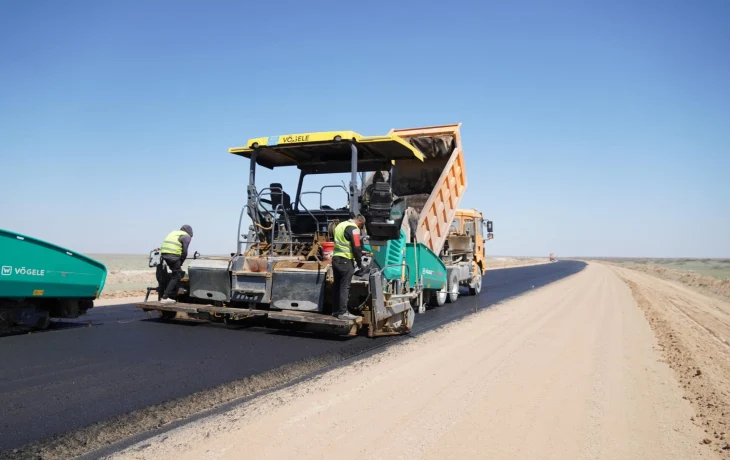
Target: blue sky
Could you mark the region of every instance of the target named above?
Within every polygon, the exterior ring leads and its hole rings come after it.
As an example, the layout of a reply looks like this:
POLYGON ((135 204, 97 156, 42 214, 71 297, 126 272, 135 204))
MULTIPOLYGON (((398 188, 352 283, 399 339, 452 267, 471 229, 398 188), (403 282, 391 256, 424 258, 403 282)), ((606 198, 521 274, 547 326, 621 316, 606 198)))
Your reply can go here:
MULTIPOLYGON (((504 255, 561 255, 730 257, 730 3, 723 1, 551 1, 481 2, 428 5, 413 1, 250 3, 229 1, 40 2, 31 0, 0 5, 0 169, 3 193, 0 203, 0 226, 85 252, 144 253, 160 244, 166 233, 187 222, 196 230, 192 248, 205 254, 233 251, 239 211, 245 200, 247 161, 227 154, 227 147, 242 145, 248 138, 295 132, 347 129, 367 135, 385 133, 392 128, 461 122, 470 185, 461 207, 477 207, 495 222, 495 239, 488 244, 489 253, 504 255)), ((295 170, 260 174, 261 184, 276 180, 295 188, 295 170)))

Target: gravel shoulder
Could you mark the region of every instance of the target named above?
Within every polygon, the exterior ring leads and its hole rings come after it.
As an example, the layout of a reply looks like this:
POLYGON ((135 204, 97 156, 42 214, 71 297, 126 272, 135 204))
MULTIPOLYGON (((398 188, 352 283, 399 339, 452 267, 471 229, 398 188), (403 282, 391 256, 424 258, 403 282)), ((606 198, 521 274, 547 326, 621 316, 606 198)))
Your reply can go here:
POLYGON ((432 332, 421 335, 379 354, 245 403, 223 414, 205 418, 144 441, 112 456, 116 459, 218 459, 251 458, 440 458, 545 459, 586 458, 619 459, 718 458, 718 452, 700 442, 707 436, 702 427, 691 420, 695 412, 676 375, 663 358, 660 345, 629 287, 612 268, 593 263, 577 274, 432 332))
POLYGON ((691 403, 693 410, 691 421, 703 431, 702 442, 723 458, 730 459, 730 373, 730 303, 715 296, 706 295, 675 281, 664 280, 636 270, 611 266, 612 270, 627 282, 656 335, 664 358, 674 372, 684 391, 684 397, 691 403))

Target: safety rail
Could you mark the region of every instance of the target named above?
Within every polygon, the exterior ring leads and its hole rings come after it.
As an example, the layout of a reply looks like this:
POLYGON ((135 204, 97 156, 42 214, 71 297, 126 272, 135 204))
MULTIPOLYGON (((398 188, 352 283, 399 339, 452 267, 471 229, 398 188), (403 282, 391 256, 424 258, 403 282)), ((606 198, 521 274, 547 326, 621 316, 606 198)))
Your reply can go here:
MULTIPOLYGON (((289 241, 280 241, 275 244, 288 244, 290 252, 290 258, 293 254, 293 246, 294 242, 292 234, 290 222, 282 204, 278 204, 274 210, 275 215, 278 211, 280 207, 285 218, 285 227, 289 236, 289 241)), ((272 222, 271 236, 271 240, 270 255, 273 256, 274 252, 274 245, 276 225, 276 221, 272 222)))
MULTIPOLYGON (((245 204, 242 208, 240 213, 238 225, 237 240, 237 250, 236 255, 238 255, 242 254, 241 249, 242 242, 241 226, 243 219, 244 211, 249 208, 249 204, 245 204)), ((247 245, 251 243, 247 241, 247 245)))
MULTIPOLYGON (((272 191, 275 192, 283 193, 282 189, 277 187, 267 187, 258 192, 256 196, 256 211, 264 213, 271 219, 271 242, 270 255, 273 255, 275 232, 278 220, 276 215, 284 215, 284 224, 289 236, 289 241, 280 241, 275 244, 289 244, 290 256, 293 254, 293 247, 294 241, 292 235, 292 229, 289 217, 282 204, 278 204, 273 210, 273 213, 265 207, 261 205, 261 198, 267 196, 272 198, 272 191)), ((248 214, 254 224, 258 226, 261 230, 270 230, 261 224, 258 214, 253 213, 251 207, 247 204, 242 207, 239 219, 238 231, 237 254, 241 254, 241 228, 244 212, 248 209, 248 214)), ((257 249, 257 253, 261 253, 261 240, 256 240, 257 249)), ((247 245, 255 242, 247 241, 247 245)))
POLYGON ((306 207, 301 200, 301 196, 306 195, 319 195, 319 211, 321 211, 325 217, 326 221, 330 223, 330 217, 327 212, 323 207, 323 191, 328 188, 338 188, 343 190, 349 199, 349 193, 347 190, 347 188, 342 185, 326 185, 321 187, 319 191, 309 191, 301 192, 297 204, 302 206, 315 220, 318 227, 319 222, 313 215, 306 207))
POLYGON ((324 189, 331 188, 338 188, 342 189, 345 193, 347 198, 349 199, 349 193, 347 189, 344 185, 326 185, 322 187, 321 188, 319 193, 320 197, 320 210, 324 211, 323 208, 322 198, 324 189))
MULTIPOLYGON (((315 222, 315 231, 318 229, 319 221, 304 204, 300 201, 297 205, 301 205, 304 209, 312 218, 315 222)), ((318 192, 303 192, 299 195, 310 194, 315 194, 318 192)), ((325 215, 326 217, 326 212, 325 215)))
POLYGON ((261 198, 267 196, 270 198, 271 204, 273 204, 273 196, 272 192, 282 194, 283 197, 283 189, 279 187, 267 187, 258 192, 256 201, 257 209, 260 207, 271 217, 271 238, 269 255, 274 256, 274 243, 278 220, 277 215, 283 214, 285 228, 289 236, 289 241, 280 241, 276 244, 289 244, 290 256, 292 256, 294 240, 293 240, 291 224, 287 213, 282 204, 276 205, 273 210, 273 213, 269 212, 265 207, 261 206, 261 198), (281 209, 281 213, 279 213, 279 209, 281 209))
MULTIPOLYGON (((254 225, 258 226, 260 230, 271 231, 271 241, 270 254, 273 255, 274 249, 274 244, 282 245, 288 244, 291 257, 293 254, 293 248, 294 242, 292 225, 288 214, 282 203, 278 204, 271 210, 262 205, 262 199, 269 197, 272 205, 273 203, 273 195, 279 193, 283 193, 282 189, 278 187, 266 187, 259 191, 256 195, 255 207, 257 212, 254 213, 252 207, 247 204, 242 207, 239 217, 237 240, 237 254, 242 254, 241 250, 243 244, 241 230, 244 213, 247 213, 252 220, 254 225), (283 216, 285 228, 289 236, 288 240, 282 241, 275 241, 275 237, 277 228, 277 223, 281 220, 276 216, 283 216), (260 220, 259 213, 263 214, 269 217, 271 224, 270 228, 264 226, 260 220)), ((339 185, 327 185, 322 187, 319 191, 303 192, 299 195, 312 194, 319 195, 320 200, 320 210, 329 222, 330 217, 326 210, 322 209, 322 193, 324 189, 331 188, 340 188, 347 193, 346 187, 339 185)), ((315 223, 315 229, 318 229, 320 221, 299 199, 298 203, 303 209, 312 219, 315 223)), ((255 241, 246 241, 247 245, 256 244, 257 250, 257 254, 261 252, 261 242, 259 238, 255 241)))

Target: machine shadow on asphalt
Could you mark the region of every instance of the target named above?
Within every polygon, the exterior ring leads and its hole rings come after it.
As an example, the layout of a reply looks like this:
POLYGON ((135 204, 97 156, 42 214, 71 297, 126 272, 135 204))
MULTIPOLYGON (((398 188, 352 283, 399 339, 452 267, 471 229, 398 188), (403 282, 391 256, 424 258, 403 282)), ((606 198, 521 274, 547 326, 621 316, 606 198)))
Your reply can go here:
POLYGON ((58 332, 68 330, 92 327, 93 326, 99 326, 104 323, 95 324, 88 321, 82 322, 71 322, 51 321, 50 326, 44 330, 22 331, 23 330, 8 332, 4 332, 0 333, 0 339, 7 337, 19 336, 31 334, 42 334, 54 332, 58 332))
POLYGON ((155 323, 155 327, 162 326, 172 326, 177 327, 184 326, 192 328, 202 327, 203 328, 213 328, 231 330, 251 330, 261 325, 256 324, 235 323, 231 324, 223 324, 185 320, 154 318, 146 318, 139 321, 143 323, 155 323))
POLYGON ((60 331, 79 328, 95 327, 103 325, 103 323, 94 323, 90 321, 78 322, 69 322, 53 321, 50 327, 50 331, 60 331))
POLYGON ((338 336, 321 332, 299 331, 288 329, 278 329, 273 324, 266 328, 261 322, 251 321, 248 322, 244 321, 227 324, 220 324, 216 323, 169 319, 155 318, 146 318, 139 321, 145 323, 154 323, 157 325, 198 327, 209 328, 214 328, 234 331, 245 330, 247 334, 255 333, 268 335, 310 339, 344 343, 360 337, 364 337, 364 335, 352 336, 338 336))
POLYGON ((336 336, 326 333, 306 332, 287 330, 283 329, 279 330, 274 330, 268 329, 259 331, 268 335, 279 336, 302 338, 308 338, 318 340, 336 342, 348 342, 358 338, 359 337, 365 337, 365 335, 351 336, 336 336))
POLYGON ((139 321, 145 323, 153 323, 159 325, 166 325, 178 327, 182 326, 193 327, 211 325, 202 322, 198 322, 179 320, 170 319, 152 318, 146 318, 139 321))

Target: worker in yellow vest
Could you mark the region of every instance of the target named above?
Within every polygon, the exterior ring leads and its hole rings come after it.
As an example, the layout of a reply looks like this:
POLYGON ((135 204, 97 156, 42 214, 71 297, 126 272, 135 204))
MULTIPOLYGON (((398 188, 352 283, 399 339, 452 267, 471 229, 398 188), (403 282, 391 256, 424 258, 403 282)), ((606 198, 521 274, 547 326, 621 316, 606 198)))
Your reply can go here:
POLYGON ((355 265, 362 271, 362 248, 360 238, 360 231, 365 223, 365 219, 362 215, 358 215, 354 218, 340 223, 335 227, 334 236, 335 246, 332 261, 332 265, 334 281, 333 290, 333 310, 332 315, 340 319, 353 320, 358 318, 347 310, 351 280, 355 272, 355 265))
POLYGON ((161 246, 160 251, 163 259, 172 272, 172 277, 162 295, 161 302, 166 303, 174 303, 177 301, 173 297, 177 296, 177 291, 179 283, 183 276, 182 265, 187 257, 189 245, 193 235, 193 231, 191 225, 183 225, 180 230, 171 232, 165 239, 161 246))

